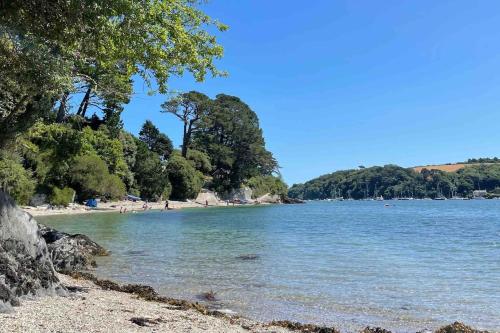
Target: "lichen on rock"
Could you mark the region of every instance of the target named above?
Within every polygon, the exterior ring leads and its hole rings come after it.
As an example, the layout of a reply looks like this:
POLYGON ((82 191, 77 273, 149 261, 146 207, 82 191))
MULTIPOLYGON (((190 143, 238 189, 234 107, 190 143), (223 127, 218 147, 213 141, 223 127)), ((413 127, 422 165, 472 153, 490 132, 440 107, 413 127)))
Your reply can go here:
POLYGON ((31 215, 19 209, 8 195, 0 190, 0 309, 14 305, 19 305, 19 297, 27 295, 36 295, 47 291, 51 292, 61 288, 53 266, 50 257, 45 241, 41 236, 37 223, 31 215))
POLYGON ((42 225, 40 225, 40 231, 47 244, 51 259, 55 268, 59 272, 68 272, 78 270, 87 269, 95 265, 94 256, 103 256, 109 254, 102 246, 91 240, 88 236, 80 234, 71 235, 42 225))

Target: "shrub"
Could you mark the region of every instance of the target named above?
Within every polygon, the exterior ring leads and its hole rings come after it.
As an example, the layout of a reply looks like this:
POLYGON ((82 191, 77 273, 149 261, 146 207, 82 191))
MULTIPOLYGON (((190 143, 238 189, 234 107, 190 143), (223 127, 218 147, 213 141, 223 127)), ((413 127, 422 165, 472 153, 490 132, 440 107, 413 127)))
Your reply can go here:
POLYGON ((35 183, 31 176, 31 173, 23 168, 22 164, 13 157, 2 154, 0 157, 0 188, 10 195, 18 204, 24 205, 28 204, 29 200, 34 193, 35 183))
POLYGON ((62 206, 66 207, 72 202, 74 198, 75 192, 72 188, 66 187, 62 189, 55 187, 53 187, 51 197, 50 195, 49 202, 50 204, 56 206, 62 206))
POLYGON ((192 166, 191 163, 181 156, 177 155, 172 155, 167 165, 168 178, 169 178, 172 188, 170 198, 176 200, 184 200, 192 198, 195 198, 201 189, 203 182, 203 175, 192 166))
POLYGON ((287 186, 280 178, 270 175, 265 176, 259 176, 253 177, 247 181, 250 188, 252 188, 253 193, 251 194, 256 198, 269 193, 273 195, 278 195, 281 197, 286 196, 287 192, 287 186))
POLYGON ((110 176, 105 162, 97 156, 93 155, 84 155, 76 158, 71 168, 71 181, 79 196, 79 200, 84 200, 103 193, 106 179, 110 176))
POLYGON ((206 153, 196 150, 190 149, 187 153, 187 158, 193 167, 204 174, 208 174, 212 170, 212 166, 210 162, 210 158, 206 153))
POLYGON ((125 185, 121 179, 118 176, 114 175, 107 175, 105 179, 104 178, 103 188, 103 192, 102 194, 107 198, 112 200, 121 199, 123 198, 126 193, 126 190, 125 185))

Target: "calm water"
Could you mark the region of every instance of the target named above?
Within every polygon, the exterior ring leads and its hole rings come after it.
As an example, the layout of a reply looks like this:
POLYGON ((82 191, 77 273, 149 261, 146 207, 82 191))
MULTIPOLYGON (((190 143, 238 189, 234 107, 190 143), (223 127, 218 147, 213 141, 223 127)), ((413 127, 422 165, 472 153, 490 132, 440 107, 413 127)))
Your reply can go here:
POLYGON ((459 320, 483 329, 500 330, 500 201, 391 201, 392 207, 386 207, 380 202, 321 202, 298 205, 200 209, 120 215, 112 213, 80 216, 40 218, 42 222, 67 232, 85 234, 112 251, 112 256, 98 259, 97 275, 119 281, 142 283, 154 286, 162 293, 178 298, 195 299, 200 293, 213 289, 221 300, 218 305, 259 320, 285 319, 334 325, 346 331, 353 331, 370 324, 404 332, 420 330, 459 320), (240 260, 237 256, 256 253, 257 260, 240 260))

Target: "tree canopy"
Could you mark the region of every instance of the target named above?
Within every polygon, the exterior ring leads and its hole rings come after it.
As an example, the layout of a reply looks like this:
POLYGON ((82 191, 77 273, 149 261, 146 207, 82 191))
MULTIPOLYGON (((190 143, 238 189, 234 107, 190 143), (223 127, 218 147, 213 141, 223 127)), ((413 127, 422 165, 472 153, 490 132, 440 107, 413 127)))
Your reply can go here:
POLYGON ((452 197, 456 196, 467 197, 471 196, 473 191, 481 189, 493 192, 500 192, 500 164, 470 165, 455 172, 446 172, 439 170, 424 169, 419 173, 409 168, 404 168, 394 165, 378 166, 356 170, 349 170, 339 171, 313 179, 303 184, 295 184, 290 188, 288 193, 290 197, 304 199, 350 198, 357 199, 371 198, 382 196, 386 199, 407 197, 422 198, 452 197))
POLYGON ((200 2, 195 0, 176 0, 144 1, 58 0, 47 2, 32 0, 0 1, 0 75, 2 79, 0 86, 0 144, 4 146, 11 137, 25 130, 37 119, 59 103, 59 120, 63 120, 67 107, 68 94, 75 92, 86 92, 77 113, 82 117, 93 100, 109 109, 127 102, 131 91, 131 78, 135 75, 141 76, 150 87, 156 86, 160 92, 166 92, 168 79, 189 72, 200 82, 208 73, 217 76, 225 74, 216 68, 214 60, 222 56, 223 50, 213 35, 207 31, 212 27, 224 32, 226 26, 212 19, 199 9, 200 2))

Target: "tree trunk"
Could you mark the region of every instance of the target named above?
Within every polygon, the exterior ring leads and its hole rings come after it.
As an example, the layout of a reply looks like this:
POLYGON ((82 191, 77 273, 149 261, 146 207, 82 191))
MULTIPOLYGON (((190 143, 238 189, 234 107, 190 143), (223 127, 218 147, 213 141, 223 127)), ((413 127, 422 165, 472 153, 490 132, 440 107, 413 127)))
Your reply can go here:
POLYGON ((188 142, 189 138, 188 137, 188 133, 187 122, 184 122, 183 140, 182 149, 181 153, 182 157, 186 158, 187 156, 188 142))
POLYGON ((62 95, 60 105, 57 113, 56 122, 58 123, 62 123, 66 115, 66 106, 69 95, 69 91, 68 93, 67 91, 62 95))
POLYGON ((89 104, 90 96, 92 90, 92 86, 90 85, 87 90, 85 95, 79 107, 77 114, 78 115, 85 117, 85 114, 87 110, 89 104))

